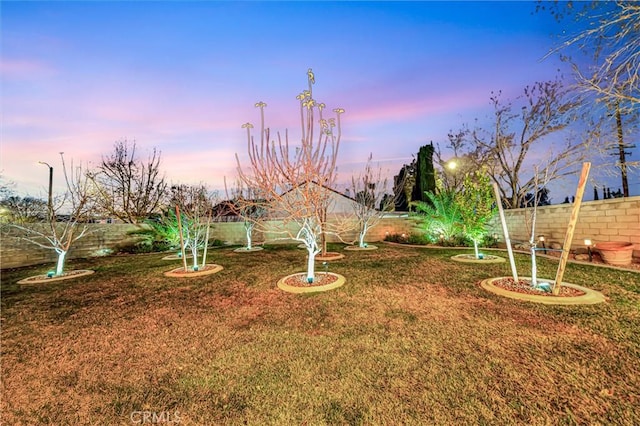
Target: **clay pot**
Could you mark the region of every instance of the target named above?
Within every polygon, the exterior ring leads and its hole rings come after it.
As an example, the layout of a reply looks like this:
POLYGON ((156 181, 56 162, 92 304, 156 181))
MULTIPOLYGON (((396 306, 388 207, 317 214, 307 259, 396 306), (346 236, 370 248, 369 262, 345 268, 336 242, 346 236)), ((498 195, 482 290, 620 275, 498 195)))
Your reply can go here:
POLYGON ((627 242, 600 242, 594 245, 594 248, 598 250, 605 263, 613 265, 630 265, 632 262, 632 258, 634 246, 633 243, 627 242))

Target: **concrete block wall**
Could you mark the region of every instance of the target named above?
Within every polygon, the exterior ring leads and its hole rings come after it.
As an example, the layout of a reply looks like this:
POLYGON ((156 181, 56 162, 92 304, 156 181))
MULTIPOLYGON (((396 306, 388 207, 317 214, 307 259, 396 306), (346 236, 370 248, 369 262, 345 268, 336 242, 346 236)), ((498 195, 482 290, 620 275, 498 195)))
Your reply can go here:
MULTIPOLYGON (((583 202, 580 209, 572 243, 572 249, 584 247, 584 239, 590 239, 593 243, 611 241, 630 242, 634 244, 634 257, 640 257, 640 196, 633 197, 583 202)), ((535 235, 544 235, 547 242, 556 242, 563 243, 574 204, 561 204, 559 205, 543 206, 538 208, 535 235)), ((511 240, 528 241, 531 227, 531 217, 532 209, 514 209, 504 211, 511 240)), ((490 223, 490 231, 502 236, 502 229, 497 215, 490 223)))
MULTIPOLYGON (((85 235, 73 244, 68 254, 67 259, 103 256, 121 247, 134 244, 142 238, 130 233, 142 228, 128 224, 86 224, 87 230, 85 235)), ((2 269, 41 264, 50 263, 54 266, 57 259, 57 253, 52 249, 46 249, 20 239, 19 236, 24 233, 12 227, 6 227, 2 232, 0 248, 0 268, 2 269)), ((46 233, 46 224, 34 224, 34 226, 46 233)))
MULTIPOLYGON (((627 241, 635 244, 634 257, 640 257, 640 196, 634 197, 584 202, 581 208, 573 239, 572 249, 584 247, 584 239, 589 238, 594 243, 605 241, 627 241)), ((77 242, 70 251, 68 258, 78 258, 104 255, 121 247, 135 244, 141 237, 130 234, 141 228, 128 224, 88 224, 88 235, 77 242)), ((17 238, 15 229, 8 228, 2 235, 0 242, 0 269, 48 263, 54 265, 57 257, 54 251, 41 248, 17 238)), ((572 203, 539 207, 536 225, 536 235, 544 235, 547 242, 563 242, 572 208, 572 203)), ((414 220, 407 216, 393 215, 383 219, 367 233, 367 242, 383 241, 387 234, 412 234, 418 231, 414 220)), ((528 241, 529 237, 531 209, 515 209, 504 211, 512 240, 528 241)), ((245 243, 245 230, 242 222, 214 223, 210 238, 224 241, 228 243, 241 245, 245 243)), ((272 232, 261 232, 256 230, 253 235, 253 242, 271 242, 280 235, 272 232)), ((490 232, 499 235, 503 235, 497 215, 490 223, 490 232)), ((358 233, 351 231, 342 236, 344 241, 355 241, 358 233)), ((333 242, 341 241, 335 236, 329 234, 328 241, 333 242)))
MULTIPOLYGON (((68 259, 93 257, 106 255, 123 247, 130 246, 141 240, 141 237, 131 233, 141 229, 141 227, 128 224, 87 224, 87 234, 73 245, 67 257, 68 259)), ((54 250, 42 248, 18 238, 20 233, 14 228, 8 227, 3 231, 0 243, 0 268, 2 269, 41 264, 50 264, 55 267, 57 256, 54 250)), ((369 243, 383 240, 387 233, 392 234, 412 233, 413 223, 404 217, 395 217, 385 218, 375 227, 370 230, 366 239, 369 243)), ((210 239, 218 239, 230 244, 245 245, 245 231, 243 222, 213 223, 210 239)), ((256 231, 252 234, 254 243, 265 242, 273 242, 280 234, 256 231)), ((346 234, 342 239, 349 241, 355 240, 357 236, 355 231, 346 234)), ((327 241, 334 242, 340 242, 336 236, 330 235, 327 241)))

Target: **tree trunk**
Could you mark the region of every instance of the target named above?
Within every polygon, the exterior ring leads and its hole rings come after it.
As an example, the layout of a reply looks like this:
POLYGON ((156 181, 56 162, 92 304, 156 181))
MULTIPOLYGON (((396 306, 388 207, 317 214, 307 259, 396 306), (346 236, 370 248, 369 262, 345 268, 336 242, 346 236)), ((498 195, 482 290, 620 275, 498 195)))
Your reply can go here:
POLYGON ((307 271, 307 282, 309 283, 313 283, 315 278, 315 258, 316 252, 313 248, 307 247, 308 254, 307 271))
POLYGON ((247 250, 251 250, 251 228, 246 228, 247 234, 247 250))
POLYGON ((192 246, 191 248, 193 263, 193 269, 195 269, 198 265, 198 254, 197 241, 194 241, 192 246))
POLYGON ((68 251, 64 251, 60 250, 61 251, 57 251, 58 255, 56 270, 56 271, 55 275, 58 276, 63 274, 64 265, 66 256, 68 251))
POLYGON ((366 224, 364 224, 359 234, 359 246, 360 248, 364 248, 365 246, 365 239, 367 231, 368 230, 366 224))
POLYGON ((536 255, 535 250, 536 252, 536 246, 531 246, 531 250, 530 248, 531 254, 531 287, 536 288, 537 286, 537 266, 536 255))

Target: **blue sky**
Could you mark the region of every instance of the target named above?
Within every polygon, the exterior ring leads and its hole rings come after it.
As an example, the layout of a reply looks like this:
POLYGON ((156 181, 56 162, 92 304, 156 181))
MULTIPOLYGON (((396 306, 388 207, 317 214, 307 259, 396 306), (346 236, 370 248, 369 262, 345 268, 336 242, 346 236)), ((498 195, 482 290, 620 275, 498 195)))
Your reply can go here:
MULTIPOLYGON (((338 164, 341 179, 360 169, 370 152, 392 176, 428 141, 444 145, 448 131, 490 115, 490 92, 501 90, 507 99, 520 95, 524 86, 557 77, 559 69, 570 73, 556 57, 542 59, 553 45, 552 35, 559 27, 549 14, 535 13, 535 2, 197 2, 2 2, 2 129, 1 166, 3 178, 17 182, 17 191, 39 196, 46 192, 48 172, 38 161, 46 161, 59 169, 59 152, 65 151, 65 158, 95 166, 119 139, 135 140, 143 157, 155 146, 162 151, 162 168, 173 183, 205 183, 221 189, 224 176, 235 177, 235 152, 243 157, 246 150, 245 132, 240 126, 247 121, 257 123, 259 115, 254 102, 266 101, 267 124, 274 130, 298 131, 296 95, 306 87, 306 70, 312 67, 316 77, 314 96, 331 108, 343 107, 343 139, 338 164)), ((573 193, 573 184, 552 193, 556 202, 573 193)), ((62 176, 55 174, 56 188, 61 184, 62 176)))

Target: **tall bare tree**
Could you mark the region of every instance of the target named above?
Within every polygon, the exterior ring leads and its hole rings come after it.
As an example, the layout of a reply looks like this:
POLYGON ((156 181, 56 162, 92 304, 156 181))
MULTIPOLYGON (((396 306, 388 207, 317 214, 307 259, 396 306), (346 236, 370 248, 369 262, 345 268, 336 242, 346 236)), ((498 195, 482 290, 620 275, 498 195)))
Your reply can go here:
POLYGON ((103 158, 97 171, 89 174, 92 179, 100 196, 97 200, 101 209, 127 223, 138 224, 144 221, 152 213, 157 212, 166 200, 168 193, 168 185, 160 170, 161 153, 155 147, 145 163, 136 156, 136 142, 129 143, 126 139, 115 142, 113 152, 108 156, 103 158))
POLYGON ((317 102, 312 91, 315 80, 313 72, 310 68, 307 73, 308 81, 308 89, 299 94, 301 134, 298 145, 290 143, 288 131, 276 133, 276 137, 272 141, 270 129, 265 126, 265 113, 266 103, 258 102, 255 106, 260 109, 259 140, 254 140, 251 129, 254 127, 249 122, 241 126, 247 130, 247 146, 249 163, 242 167, 239 157, 236 153, 238 177, 246 187, 255 188, 270 201, 270 217, 281 219, 284 225, 280 231, 285 237, 304 243, 308 253, 307 272, 307 281, 312 283, 315 278, 315 257, 321 250, 319 240, 323 232, 332 232, 326 220, 327 207, 332 191, 327 190, 335 185, 336 175, 336 163, 342 131, 340 117, 344 110, 340 108, 334 109, 336 117, 326 118, 324 112, 325 104, 317 102), (296 229, 289 227, 291 223, 297 224, 296 229))
POLYGON ((627 159, 636 145, 626 138, 626 134, 637 134, 638 112, 640 108, 640 2, 623 0, 605 2, 593 0, 582 2, 539 2, 537 10, 550 12, 562 26, 558 44, 551 49, 547 57, 558 53, 562 60, 570 63, 576 78, 576 85, 583 98, 584 107, 591 116, 590 128, 594 129, 594 134, 600 132, 603 142, 595 147, 601 156, 596 163, 592 179, 597 180, 601 172, 605 176, 620 174, 623 196, 629 196, 628 177, 640 171, 640 162, 627 159), (567 30, 573 21, 576 30, 567 30), (611 155, 618 160, 611 162, 611 155))
POLYGON ((629 110, 636 109, 640 101, 640 2, 629 0, 619 0, 606 2, 599 1, 581 2, 540 2, 538 6, 539 11, 547 9, 562 23, 572 18, 579 24, 579 30, 565 34, 564 28, 560 45, 550 50, 550 54, 560 53, 562 58, 571 63, 580 87, 585 91, 595 94, 597 98, 610 103, 618 102, 629 110), (571 48, 576 48, 590 60, 584 60, 571 55, 571 48))
POLYGON ((36 224, 24 225, 12 224, 13 227, 22 232, 20 239, 46 249, 54 250, 58 256, 55 275, 63 275, 66 257, 73 244, 87 234, 88 229, 86 223, 90 216, 93 209, 92 187, 88 179, 87 173, 80 166, 74 167, 73 162, 67 167, 62 153, 60 152, 66 187, 66 192, 59 199, 59 203, 53 207, 53 213, 46 224, 36 224))
MULTIPOLYGON (((509 101, 503 101, 500 93, 495 93, 490 97, 493 106, 492 129, 477 128, 470 133, 483 164, 487 167, 492 178, 499 186, 503 200, 508 208, 516 208, 522 206, 528 193, 537 191, 535 176, 529 154, 538 153, 545 148, 543 144, 551 135, 562 137, 561 132, 566 129, 573 120, 577 102, 558 80, 543 82, 539 82, 525 88, 519 104, 509 101)), ((561 147, 556 143, 543 156, 549 159, 544 168, 538 170, 538 174, 547 176, 549 181, 576 173, 587 152, 587 139, 575 142, 567 139, 561 147)))

